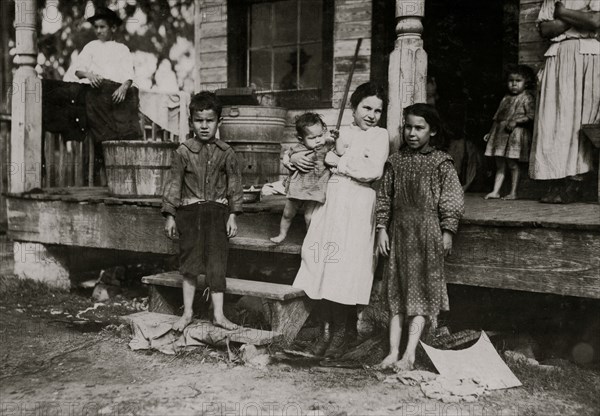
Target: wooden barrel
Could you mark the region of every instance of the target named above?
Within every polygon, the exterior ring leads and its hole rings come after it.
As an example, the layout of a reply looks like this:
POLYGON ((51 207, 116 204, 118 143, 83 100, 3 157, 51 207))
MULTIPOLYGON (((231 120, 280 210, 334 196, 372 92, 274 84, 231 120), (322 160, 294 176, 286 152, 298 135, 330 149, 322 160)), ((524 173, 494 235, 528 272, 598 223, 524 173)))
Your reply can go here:
POLYGON ((284 132, 287 110, 280 107, 254 106, 224 106, 222 114, 223 120, 219 130, 220 138, 232 146, 238 157, 242 172, 244 186, 258 185, 279 180, 280 172, 280 166, 281 144, 284 132))
POLYGON ((229 142, 237 155, 242 173, 243 186, 252 186, 261 185, 279 180, 281 145, 277 143, 256 143, 234 142, 229 142))
POLYGON ((255 106, 224 106, 222 113, 223 120, 219 130, 221 139, 227 142, 258 142, 262 143, 266 142, 281 143, 282 138, 285 125, 287 109, 279 107, 255 106))
POLYGON ((122 197, 156 197, 162 194, 163 183, 167 176, 171 163, 172 151, 178 147, 178 143, 149 141, 105 141, 103 145, 106 173, 109 191, 111 195, 122 197))

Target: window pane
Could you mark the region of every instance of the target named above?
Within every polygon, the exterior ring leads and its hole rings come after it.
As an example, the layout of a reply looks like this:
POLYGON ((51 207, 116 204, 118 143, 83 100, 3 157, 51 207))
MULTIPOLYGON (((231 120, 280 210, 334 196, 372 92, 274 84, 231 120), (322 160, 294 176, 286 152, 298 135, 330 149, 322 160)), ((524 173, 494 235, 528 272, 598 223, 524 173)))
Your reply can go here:
POLYGON ((316 44, 302 45, 300 52, 300 80, 299 87, 300 89, 313 88, 321 88, 322 57, 322 43, 314 43, 316 44))
POLYGON ((274 49, 274 62, 275 84, 274 88, 283 90, 296 89, 298 88, 297 72, 297 49, 294 47, 283 47, 274 49))
POLYGON ((320 40, 322 36, 322 15, 323 7, 322 0, 302 0, 301 3, 300 32, 300 41, 303 42, 314 40, 320 40))
POLYGON ((274 45, 292 44, 297 42, 298 7, 297 0, 287 0, 285 1, 277 2, 273 3, 274 23, 274 45))
POLYGON ((271 90, 271 54, 269 50, 256 50, 250 52, 250 84, 255 84, 258 90, 271 90))
POLYGON ((253 4, 251 8, 251 14, 250 18, 251 22, 251 39, 250 43, 251 47, 263 46, 271 43, 271 4, 260 3, 258 4, 253 4))

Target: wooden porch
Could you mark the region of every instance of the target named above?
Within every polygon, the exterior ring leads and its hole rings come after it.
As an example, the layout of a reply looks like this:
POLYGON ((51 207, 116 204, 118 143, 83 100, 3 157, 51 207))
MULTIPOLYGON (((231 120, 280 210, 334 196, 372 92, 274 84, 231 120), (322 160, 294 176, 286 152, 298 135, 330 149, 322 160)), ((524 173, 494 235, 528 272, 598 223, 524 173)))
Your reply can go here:
MULTIPOLYGON (((600 299, 600 205, 583 203, 567 205, 547 205, 528 200, 507 201, 485 200, 479 194, 467 194, 465 215, 456 240, 454 253, 447 261, 447 279, 449 283, 600 299)), ((106 188, 54 188, 38 193, 7 194, 9 222, 8 237, 23 245, 22 252, 27 252, 27 244, 36 244, 36 252, 43 251, 44 262, 52 264, 54 270, 60 272, 63 285, 68 285, 68 264, 60 257, 66 255, 56 247, 122 250, 141 253, 175 254, 178 246, 163 235, 163 219, 160 214, 160 199, 127 199, 110 197, 106 188)), ((231 240, 231 248, 271 253, 275 263, 279 254, 299 255, 304 232, 303 219, 298 215, 286 243, 277 246, 269 241, 268 236, 276 235, 285 197, 265 197, 262 202, 244 205, 245 214, 239 217, 239 236, 231 240)), ((16 262, 15 267, 25 273, 53 273, 47 268, 32 268, 25 262, 16 262)))

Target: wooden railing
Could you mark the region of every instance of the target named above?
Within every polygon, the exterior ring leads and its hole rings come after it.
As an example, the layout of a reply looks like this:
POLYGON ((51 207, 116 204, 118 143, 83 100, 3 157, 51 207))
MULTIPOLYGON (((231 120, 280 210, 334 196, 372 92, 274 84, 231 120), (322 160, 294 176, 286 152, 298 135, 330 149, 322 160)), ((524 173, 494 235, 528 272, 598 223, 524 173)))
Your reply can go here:
MULTIPOLYGON (((90 137, 86 137, 83 141, 66 140, 59 134, 43 131, 43 152, 42 187, 46 188, 61 187, 91 187, 98 183, 94 167, 95 155, 94 143, 90 137)), ((152 141, 179 142, 179 136, 162 128, 143 114, 139 112, 143 136, 141 140, 152 141)))

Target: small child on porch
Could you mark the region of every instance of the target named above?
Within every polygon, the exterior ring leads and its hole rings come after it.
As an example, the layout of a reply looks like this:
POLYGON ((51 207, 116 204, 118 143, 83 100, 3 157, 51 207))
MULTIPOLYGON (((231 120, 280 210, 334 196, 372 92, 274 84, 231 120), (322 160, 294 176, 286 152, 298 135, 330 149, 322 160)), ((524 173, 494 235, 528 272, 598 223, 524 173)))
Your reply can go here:
POLYGON ((436 110, 429 104, 415 104, 404 109, 404 140, 406 145, 388 159, 378 191, 376 203, 377 249, 383 256, 390 256, 384 267, 384 289, 390 313, 389 333, 390 353, 379 366, 383 368, 394 367, 398 370, 412 370, 414 366, 416 349, 427 319, 434 323, 440 311, 449 309, 447 290, 444 275, 444 256, 451 253, 453 238, 464 210, 464 195, 452 159, 448 154, 433 147, 431 141, 434 136, 438 140, 443 133, 441 120, 436 110), (408 319, 409 327, 407 348, 401 359, 399 349, 404 319, 408 319))
POLYGON ((243 192, 241 182, 241 172, 235 153, 229 145, 215 137, 221 122, 222 105, 214 93, 202 92, 192 97, 190 105, 190 123, 195 136, 181 144, 173 154, 170 176, 164 187, 162 213, 166 217, 165 234, 172 240, 179 231, 179 252, 180 271, 183 276, 183 288, 184 310, 183 315, 173 326, 174 330, 181 331, 192 321, 193 313, 192 307, 197 284, 197 277, 205 272, 213 308, 213 324, 228 330, 234 330, 238 326, 226 318, 223 311, 224 292, 226 287, 225 277, 228 253, 228 240, 237 234, 236 216, 242 212, 243 192))
POLYGON ((518 162, 527 162, 529 158, 529 152, 532 135, 532 129, 535 110, 535 101, 533 89, 535 88, 535 75, 530 67, 523 65, 517 65, 510 68, 508 72, 507 83, 508 93, 504 96, 494 117, 494 121, 490 132, 484 138, 487 144, 485 156, 495 156, 496 166, 496 171, 493 190, 483 198, 488 199, 500 199, 500 190, 504 181, 507 163, 511 174, 511 185, 510 192, 501 199, 512 200, 517 199, 517 190, 520 174, 518 162))
MULTIPOLYGON (((310 223, 311 217, 316 205, 324 203, 327 183, 332 174, 325 164, 325 155, 332 149, 334 140, 327 132, 327 127, 321 116, 315 113, 308 112, 301 115, 296 119, 296 127, 298 143, 292 147, 286 155, 288 157, 296 153, 302 152, 311 157, 316 167, 306 173, 299 170, 293 170, 287 179, 286 190, 287 198, 280 224, 280 234, 270 239, 273 243, 281 243, 286 237, 294 217, 300 207, 304 206, 304 216, 307 227, 310 223)), ((341 145, 339 150, 343 151, 341 145)))

